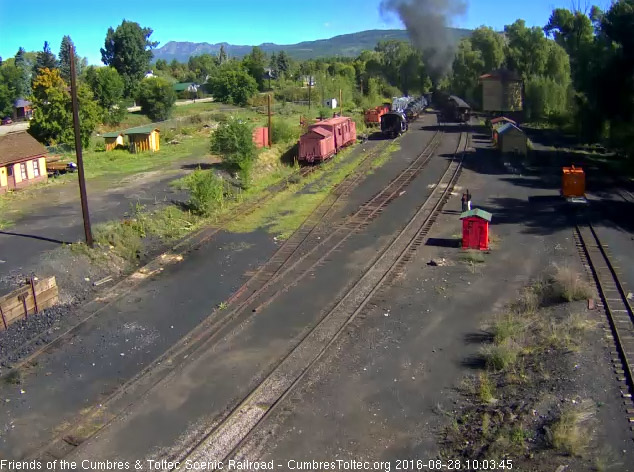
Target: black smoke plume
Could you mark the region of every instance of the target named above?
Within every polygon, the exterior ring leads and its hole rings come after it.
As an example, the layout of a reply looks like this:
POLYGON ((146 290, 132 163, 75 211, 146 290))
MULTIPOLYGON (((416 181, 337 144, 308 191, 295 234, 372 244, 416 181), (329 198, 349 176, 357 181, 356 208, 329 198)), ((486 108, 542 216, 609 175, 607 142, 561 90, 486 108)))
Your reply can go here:
POLYGON ((441 75, 448 71, 453 61, 455 42, 448 27, 452 25, 453 19, 462 15, 466 12, 466 0, 381 0, 380 8, 381 14, 396 13, 406 27, 412 43, 422 52, 432 77, 437 79, 441 75))

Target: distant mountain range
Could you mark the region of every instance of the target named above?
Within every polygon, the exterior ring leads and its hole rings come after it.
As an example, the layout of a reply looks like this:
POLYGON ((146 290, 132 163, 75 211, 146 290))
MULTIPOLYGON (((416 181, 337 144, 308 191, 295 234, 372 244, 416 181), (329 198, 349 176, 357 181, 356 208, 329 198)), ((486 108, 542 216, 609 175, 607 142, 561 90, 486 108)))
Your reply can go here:
MULTIPOLYGON (((276 53, 283 50, 293 58, 302 60, 323 57, 343 56, 348 57, 357 56, 361 51, 373 49, 380 40, 409 40, 407 30, 395 29, 390 30, 368 30, 355 33, 336 36, 328 39, 301 42, 296 44, 282 45, 271 43, 263 43, 258 46, 267 54, 276 53)), ((169 62, 175 59, 181 62, 187 62, 189 57, 206 53, 217 55, 222 44, 230 57, 242 57, 250 53, 252 46, 240 45, 234 45, 227 43, 220 43, 212 44, 205 42, 199 43, 170 41, 163 46, 154 50, 154 60, 163 59, 169 62)), ((468 36, 471 31, 464 29, 450 28, 450 35, 456 42, 463 37, 468 36)))

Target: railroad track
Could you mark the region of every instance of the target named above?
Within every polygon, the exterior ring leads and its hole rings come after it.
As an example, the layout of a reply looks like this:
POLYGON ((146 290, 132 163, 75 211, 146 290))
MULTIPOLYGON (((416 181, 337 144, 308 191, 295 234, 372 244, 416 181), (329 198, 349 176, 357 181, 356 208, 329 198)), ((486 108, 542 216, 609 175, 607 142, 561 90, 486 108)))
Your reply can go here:
MULTIPOLYGON (((365 226, 368 222, 357 219, 355 223, 342 224, 324 234, 318 230, 318 224, 335 208, 336 204, 352 190, 366 172, 360 171, 353 174, 336 189, 334 200, 323 203, 308 217, 316 222, 304 226, 293 235, 232 299, 232 304, 223 310, 217 310, 218 316, 211 316, 195 328, 174 346, 101 402, 99 408, 94 408, 69 428, 63 431, 44 447, 36 452, 33 457, 40 459, 62 458, 73 452, 79 444, 113 421, 139 398, 173 374, 184 359, 191 363, 195 356, 224 337, 228 336, 256 311, 296 284, 324 261, 353 234, 365 226), (80 432, 87 430, 93 431, 88 437, 80 432)), ((366 219, 373 219, 416 177, 433 156, 441 141, 442 131, 437 131, 426 147, 409 166, 381 191, 365 203, 351 218, 356 218, 358 213, 363 212, 366 219), (372 207, 373 211, 368 212, 367 207, 372 207)))
MULTIPOLYGON (((618 380, 625 383, 621 391, 622 397, 631 399, 634 392, 634 312, 606 248, 591 223, 587 222, 577 224, 575 230, 575 241, 584 263, 591 273, 596 283, 604 310, 607 316, 616 348, 612 361, 613 361, 618 380)), ((630 408, 627 411, 629 423, 634 423, 634 409, 630 408)))
MULTIPOLYGON (((172 360, 188 358, 195 352, 208 344, 216 341, 219 336, 225 333, 222 329, 227 326, 241 314, 251 314, 248 305, 256 297, 264 297, 263 292, 270 287, 272 279, 279 282, 281 276, 290 272, 281 270, 298 252, 302 247, 310 247, 310 254, 315 254, 327 241, 327 235, 322 239, 323 234, 318 232, 319 225, 333 213, 341 201, 346 198, 363 178, 372 162, 393 140, 388 140, 386 144, 368 153, 354 171, 334 189, 332 193, 310 214, 306 221, 250 279, 227 301, 232 304, 225 310, 218 310, 219 317, 211 316, 196 327, 180 341, 138 374, 120 387, 117 391, 101 402, 100 406, 84 415, 85 421, 78 421, 70 428, 58 435, 42 449, 38 450, 33 457, 41 459, 61 458, 69 454, 87 438, 74 432, 82 429, 86 422, 91 423, 93 431, 100 429, 110 423, 119 414, 108 411, 107 405, 116 404, 116 412, 127 409, 133 402, 132 398, 136 398, 154 387, 174 370, 172 360)), ((272 291, 271 300, 282 292, 272 291)), ((306 275, 309 268, 303 272, 302 277, 306 275)), ((306 257, 299 256, 303 262, 306 257)), ((293 284, 299 283, 299 277, 293 284)), ((434 147, 439 144, 434 141, 434 147)), ((314 170, 318 167, 310 167, 314 170)))
POLYGON ((420 246, 421 234, 423 239, 449 196, 459 176, 467 140, 467 134, 462 132, 454 157, 428 198, 390 244, 381 252, 371 265, 336 305, 312 328, 292 351, 280 361, 268 376, 246 396, 244 400, 221 420, 195 437, 184 451, 168 459, 182 462, 186 460, 199 461, 225 460, 235 455, 255 429, 301 381, 339 337, 385 283, 389 282, 394 272, 400 270, 404 261, 420 246))

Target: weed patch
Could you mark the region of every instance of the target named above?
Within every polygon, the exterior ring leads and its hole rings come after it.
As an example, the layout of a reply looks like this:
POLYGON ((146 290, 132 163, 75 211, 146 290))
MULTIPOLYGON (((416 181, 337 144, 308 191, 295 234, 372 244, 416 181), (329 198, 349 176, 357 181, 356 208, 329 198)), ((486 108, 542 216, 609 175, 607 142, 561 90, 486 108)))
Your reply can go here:
POLYGON ((596 413, 591 401, 584 401, 576 407, 568 407, 563 410, 557 420, 550 426, 545 427, 546 433, 546 437, 553 448, 570 455, 580 456, 587 450, 590 440, 590 423, 596 413))
POLYGON ((592 290, 589 284, 581 278, 580 274, 573 269, 567 266, 561 266, 554 264, 552 274, 550 279, 551 285, 551 294, 553 300, 566 301, 568 302, 582 300, 592 297, 592 290))
POLYGON ((121 222, 109 222, 97 225, 94 230, 96 242, 102 245, 111 246, 116 253, 128 262, 136 262, 140 257, 143 246, 141 239, 142 234, 139 226, 134 221, 128 220, 121 222))
POLYGON ((22 380, 22 375, 20 371, 16 369, 12 369, 4 378, 4 381, 8 384, 13 385, 17 385, 21 384, 22 380))
POLYGON ((480 264, 485 262, 485 257, 483 252, 478 250, 464 250, 460 255, 460 260, 468 264, 480 264))

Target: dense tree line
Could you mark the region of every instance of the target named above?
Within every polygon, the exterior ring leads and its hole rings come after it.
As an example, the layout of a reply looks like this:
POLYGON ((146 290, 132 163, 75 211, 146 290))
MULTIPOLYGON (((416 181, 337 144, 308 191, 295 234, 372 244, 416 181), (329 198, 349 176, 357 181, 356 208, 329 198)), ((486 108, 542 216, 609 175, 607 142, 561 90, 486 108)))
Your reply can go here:
POLYGON ((485 27, 477 28, 471 37, 463 39, 458 47, 450 79, 446 84, 455 92, 477 104, 481 98, 478 83, 479 75, 501 66, 515 71, 523 77, 526 118, 530 120, 547 121, 572 128, 580 138, 589 142, 606 141, 612 146, 634 155, 634 37, 634 0, 618 0, 605 12, 595 6, 585 11, 560 8, 554 10, 544 28, 527 28, 523 19, 505 27, 503 35, 485 27))
MULTIPOLYGON (((175 98, 171 85, 177 82, 195 82, 219 101, 240 105, 264 103, 258 93, 272 91, 278 101, 306 101, 310 97, 314 104, 342 95, 346 106, 369 107, 401 94, 414 95, 445 88, 477 105, 481 103, 480 75, 501 67, 516 71, 524 81, 525 114, 527 119, 573 125, 579 135, 589 140, 609 139, 612 144, 632 151, 634 128, 634 41, 631 32, 634 26, 634 0, 619 0, 605 12, 595 7, 586 12, 555 9, 545 28, 529 27, 520 19, 498 32, 483 25, 457 45, 450 74, 443 77, 437 75, 437 68, 426 67, 429 51, 421 52, 406 41, 387 40, 353 58, 341 57, 296 61, 283 51, 269 55, 256 47, 244 58, 230 58, 223 46, 217 55, 205 54, 189 58, 188 62, 157 60, 152 66, 152 49, 158 45, 151 39, 152 29, 124 20, 117 28, 108 28, 101 54, 105 67, 87 67, 84 59, 76 58, 83 98, 92 100, 96 107, 97 122, 116 125, 124 118, 126 106, 136 100, 147 115, 156 120, 168 118, 175 98), (151 69, 154 77, 144 78, 151 69)), ((67 86, 70 70, 69 47, 74 47, 70 37, 64 36, 58 57, 52 53, 48 42, 40 52, 27 52, 21 48, 15 56, 0 63, 0 114, 9 115, 16 98, 29 97, 42 109, 34 115, 33 133, 47 142, 67 141, 68 135, 43 123, 59 120, 41 88, 48 84, 52 97, 67 86)))

